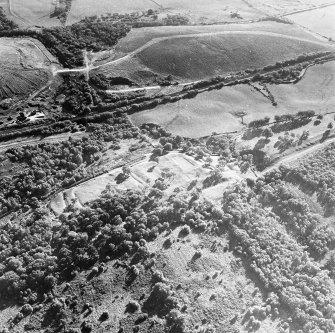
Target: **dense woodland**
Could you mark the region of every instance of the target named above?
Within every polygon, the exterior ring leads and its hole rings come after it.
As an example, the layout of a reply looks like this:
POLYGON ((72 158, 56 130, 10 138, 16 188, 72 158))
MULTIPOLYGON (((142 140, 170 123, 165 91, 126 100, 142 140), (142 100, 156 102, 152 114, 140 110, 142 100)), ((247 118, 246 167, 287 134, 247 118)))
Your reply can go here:
POLYGON ((89 125, 88 130, 91 134, 81 139, 64 141, 56 144, 42 143, 35 146, 25 146, 18 148, 12 148, 6 151, 6 155, 10 162, 14 164, 19 164, 22 171, 9 177, 5 177, 0 180, 0 186, 1 190, 0 199, 1 204, 0 209, 0 214, 4 214, 10 211, 19 209, 26 205, 26 209, 37 206, 39 201, 54 191, 68 186, 88 176, 87 168, 101 157, 101 152, 106 149, 103 143, 110 142, 115 144, 121 139, 138 137, 139 131, 131 125, 126 117, 118 114, 102 125, 89 125))
MULTIPOLYGON (((284 229, 278 228, 279 217, 258 202, 259 198, 255 191, 239 186, 225 194, 223 209, 233 237, 239 242, 242 255, 249 259, 250 267, 259 277, 266 289, 275 293, 278 297, 279 302, 272 304, 273 309, 280 304, 286 306, 291 314, 291 321, 300 328, 300 332, 314 332, 320 330, 324 332, 333 332, 335 328, 335 320, 334 316, 335 306, 335 300, 331 290, 331 279, 309 255, 301 245, 284 229)), ((293 201, 291 206, 287 205, 285 209, 296 215, 293 201)), ((309 221, 302 222, 297 221, 297 225, 303 223, 305 228, 309 228, 309 221)), ((255 186, 262 187, 262 183, 255 186)), ((282 216, 286 219, 285 212, 282 216)), ((286 224, 285 220, 281 222, 286 224)))
POLYGON ((77 67, 83 65, 83 51, 100 51, 112 46, 121 38, 126 36, 126 34, 130 31, 130 27, 121 23, 115 24, 102 22, 94 23, 88 20, 84 20, 70 26, 65 27, 45 28, 39 36, 38 36, 41 41, 59 60, 64 67, 77 67))
POLYGON ((298 167, 286 170, 283 170, 284 179, 300 186, 306 192, 310 194, 316 193, 318 201, 321 205, 325 206, 327 214, 328 215, 334 214, 335 210, 335 173, 334 169, 335 157, 335 144, 333 143, 324 149, 314 153, 313 158, 306 160, 302 163, 298 167))
MULTIPOLYGON (((302 328, 301 332, 314 332, 317 328, 330 333, 335 329, 333 315, 335 308, 335 300, 331 297, 330 278, 326 271, 322 271, 317 261, 328 253, 331 245, 335 242, 335 232, 324 224, 320 215, 312 212, 304 199, 292 192, 289 183, 283 181, 284 176, 289 180, 289 170, 271 172, 255 183, 240 184, 224 193, 222 210, 207 202, 200 200, 198 195, 186 193, 177 189, 166 202, 162 195, 165 190, 163 178, 147 189, 147 193, 128 191, 114 195, 107 188, 100 198, 88 204, 82 209, 69 207, 68 212, 58 218, 60 224, 51 224, 49 212, 37 201, 33 214, 12 221, 6 220, 2 221, 1 236, 2 246, 0 256, 2 264, 0 282, 1 297, 7 299, 15 297, 21 304, 34 304, 38 300, 45 299, 45 294, 51 291, 61 281, 71 280, 79 271, 96 267, 92 274, 98 273, 101 264, 117 258, 132 257, 132 262, 150 266, 151 258, 145 243, 153 240, 162 232, 184 225, 194 231, 218 235, 229 233, 232 249, 239 256, 245 257, 249 265, 272 296, 267 299, 269 311, 275 316, 279 315, 282 306, 287 307, 292 316, 287 320, 292 325, 302 328)), ((167 318, 178 308, 178 299, 169 299, 168 288, 160 280, 141 310, 167 318), (160 308, 155 305, 158 297, 164 297, 160 308)), ((173 143, 175 139, 157 127, 146 127, 147 134, 159 136, 162 144, 173 143)), ((76 146, 85 150, 85 144, 80 140, 69 149, 62 145, 62 150, 71 152, 74 159, 76 146)), ((261 313, 252 316, 247 314, 255 325, 265 318, 261 313)), ((20 153, 10 150, 10 158, 20 164, 20 153)), ((38 148, 38 155, 43 157, 46 153, 40 152, 43 148, 51 153, 55 150, 48 145, 38 148)), ((98 125, 96 135, 101 139, 107 133, 98 125)), ((220 143, 210 140, 206 147, 219 147, 220 143)), ((44 164, 43 171, 36 170, 37 174, 48 173, 48 166, 44 164)), ((221 143, 225 149, 230 146, 228 141, 221 143)), ((176 140, 176 147, 186 144, 176 140)))

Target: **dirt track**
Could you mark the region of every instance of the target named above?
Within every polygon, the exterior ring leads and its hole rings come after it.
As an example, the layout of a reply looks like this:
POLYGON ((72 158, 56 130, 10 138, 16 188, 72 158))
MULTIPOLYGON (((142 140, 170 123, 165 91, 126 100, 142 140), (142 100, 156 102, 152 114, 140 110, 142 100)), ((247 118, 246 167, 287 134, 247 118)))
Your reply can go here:
POLYGON ((334 142, 335 142, 335 137, 333 137, 323 142, 319 142, 299 151, 295 150, 284 156, 279 158, 275 163, 258 174, 258 176, 261 176, 275 169, 282 164, 286 164, 300 159, 306 155, 323 148, 334 142))

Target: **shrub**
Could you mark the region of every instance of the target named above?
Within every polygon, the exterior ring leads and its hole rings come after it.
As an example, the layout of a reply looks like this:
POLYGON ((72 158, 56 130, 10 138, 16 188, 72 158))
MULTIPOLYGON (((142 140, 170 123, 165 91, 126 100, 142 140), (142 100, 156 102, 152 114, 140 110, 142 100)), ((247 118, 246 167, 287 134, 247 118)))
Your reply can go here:
POLYGON ((137 312, 139 310, 140 306, 138 302, 134 301, 130 301, 127 305, 126 307, 126 311, 132 313, 137 312))
POLYGON ((33 308, 30 304, 26 304, 21 308, 20 312, 25 316, 26 316, 32 313, 33 312, 33 308))
POLYGON ((187 225, 186 225, 182 227, 179 234, 182 237, 184 237, 190 234, 191 230, 189 226, 187 225))

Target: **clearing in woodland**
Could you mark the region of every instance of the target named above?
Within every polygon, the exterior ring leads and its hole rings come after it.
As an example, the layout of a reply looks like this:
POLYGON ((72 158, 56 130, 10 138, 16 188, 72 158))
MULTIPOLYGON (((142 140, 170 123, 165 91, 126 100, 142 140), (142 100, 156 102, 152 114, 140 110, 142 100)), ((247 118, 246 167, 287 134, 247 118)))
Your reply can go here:
MULTIPOLYGON (((158 162, 152 161, 148 156, 143 160, 132 165, 130 169, 129 177, 122 179, 123 168, 119 167, 109 172, 63 192, 57 195, 51 200, 50 205, 54 212, 58 214, 62 212, 66 206, 74 201, 80 206, 99 197, 103 191, 107 191, 114 193, 118 193, 129 190, 145 191, 154 184, 157 179, 161 178, 164 185, 166 195, 171 195, 176 188, 184 190, 191 190, 195 186, 189 185, 196 180, 196 185, 202 187, 203 182, 209 174, 216 162, 213 159, 213 165, 204 169, 202 162, 182 153, 172 152, 160 157, 158 162)), ((223 190, 234 181, 242 179, 243 177, 237 165, 226 166, 222 174, 225 179, 216 190, 223 190)), ((209 194, 210 188, 207 190, 209 199, 217 200, 217 192, 209 194)))

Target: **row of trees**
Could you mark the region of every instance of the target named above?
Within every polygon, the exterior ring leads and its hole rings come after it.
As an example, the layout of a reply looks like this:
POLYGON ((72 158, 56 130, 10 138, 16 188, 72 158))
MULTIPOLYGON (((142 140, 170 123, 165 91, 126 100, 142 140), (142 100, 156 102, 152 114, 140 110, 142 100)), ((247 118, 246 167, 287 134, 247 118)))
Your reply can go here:
POLYGON ((274 118, 275 122, 270 124, 270 118, 266 117, 258 120, 252 121, 248 124, 248 128, 243 134, 243 139, 250 140, 256 137, 263 136, 267 138, 272 136, 274 132, 275 133, 285 132, 293 130, 306 125, 312 121, 312 119, 315 115, 315 111, 309 110, 311 111, 301 111, 296 114, 290 114, 276 115, 274 118), (270 127, 264 127, 268 125, 270 127))

